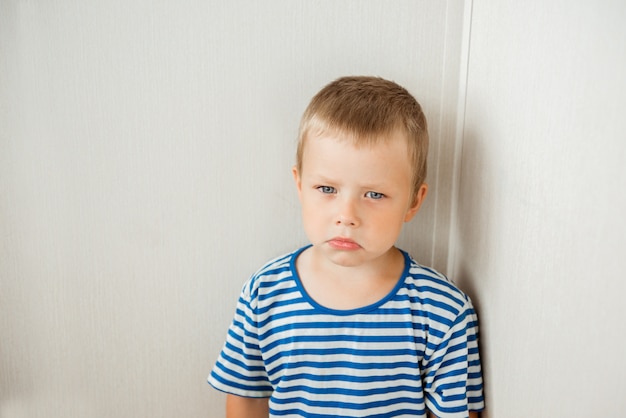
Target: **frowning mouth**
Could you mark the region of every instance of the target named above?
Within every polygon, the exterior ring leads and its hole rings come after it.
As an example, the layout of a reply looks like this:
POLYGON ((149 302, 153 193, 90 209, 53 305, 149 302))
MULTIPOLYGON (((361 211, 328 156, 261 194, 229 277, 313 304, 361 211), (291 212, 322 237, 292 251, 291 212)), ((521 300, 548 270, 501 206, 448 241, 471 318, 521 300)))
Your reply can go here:
POLYGON ((339 250, 345 250, 350 251, 360 249, 360 245, 353 240, 348 238, 340 237, 335 237, 327 241, 330 247, 339 250))

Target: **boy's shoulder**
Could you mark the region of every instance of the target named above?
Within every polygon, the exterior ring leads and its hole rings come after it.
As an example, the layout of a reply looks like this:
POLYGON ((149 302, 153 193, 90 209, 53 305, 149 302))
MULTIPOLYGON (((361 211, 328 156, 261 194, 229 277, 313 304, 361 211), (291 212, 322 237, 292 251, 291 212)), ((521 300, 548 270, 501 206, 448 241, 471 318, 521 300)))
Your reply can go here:
MULTIPOLYGON (((409 297, 421 300, 426 299, 440 302, 460 310, 472 305, 470 298, 449 278, 435 269, 421 264, 406 251, 401 250, 405 258, 405 268, 401 282, 401 286, 409 297)), ((259 293, 264 294, 281 289, 297 287, 297 283, 294 279, 297 275, 295 268, 295 258, 311 245, 307 245, 269 260, 251 276, 244 286, 244 292, 253 299, 259 296, 259 293)))
POLYGON ((255 272, 244 285, 244 293, 253 298, 258 296, 259 292, 266 292, 273 287, 279 286, 287 279, 291 279, 295 274, 295 260, 300 253, 308 247, 303 247, 271 259, 255 272))
POLYGON ((405 274, 405 286, 410 295, 414 295, 420 299, 427 299, 441 302, 461 310, 472 306, 469 296, 458 287, 455 282, 442 273, 433 268, 422 265, 408 254, 403 251, 408 261, 408 268, 405 274))

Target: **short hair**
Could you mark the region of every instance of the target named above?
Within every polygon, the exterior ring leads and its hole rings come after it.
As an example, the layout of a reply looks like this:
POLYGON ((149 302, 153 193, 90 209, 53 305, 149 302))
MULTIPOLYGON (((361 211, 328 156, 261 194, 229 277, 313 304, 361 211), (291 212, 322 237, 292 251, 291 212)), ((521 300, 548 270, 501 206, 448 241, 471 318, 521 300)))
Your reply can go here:
POLYGON ((377 143, 387 135, 399 129, 404 133, 407 139, 410 162, 413 168, 412 186, 414 196, 426 178, 428 146, 429 139, 426 118, 419 103, 406 89, 394 82, 377 77, 361 76, 349 76, 340 78, 328 84, 314 96, 303 114, 299 129, 296 162, 297 169, 301 172, 305 141, 309 133, 337 132, 352 138, 357 146, 377 143))

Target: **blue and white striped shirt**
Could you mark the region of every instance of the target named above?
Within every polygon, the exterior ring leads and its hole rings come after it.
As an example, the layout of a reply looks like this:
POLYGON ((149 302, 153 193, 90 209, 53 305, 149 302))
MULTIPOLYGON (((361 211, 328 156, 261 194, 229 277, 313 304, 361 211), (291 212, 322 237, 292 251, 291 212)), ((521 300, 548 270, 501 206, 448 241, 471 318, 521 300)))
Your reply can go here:
POLYGON ((382 300, 369 306, 348 311, 340 311, 324 308, 311 299, 304 290, 296 272, 295 260, 303 249, 270 261, 245 284, 223 349, 208 379, 209 383, 219 390, 244 397, 270 397, 270 417, 413 417, 426 416, 426 408, 440 417, 466 417, 468 411, 479 411, 484 407, 481 368, 477 344, 478 327, 476 315, 469 298, 444 276, 415 262, 405 252, 405 269, 395 288, 382 300))

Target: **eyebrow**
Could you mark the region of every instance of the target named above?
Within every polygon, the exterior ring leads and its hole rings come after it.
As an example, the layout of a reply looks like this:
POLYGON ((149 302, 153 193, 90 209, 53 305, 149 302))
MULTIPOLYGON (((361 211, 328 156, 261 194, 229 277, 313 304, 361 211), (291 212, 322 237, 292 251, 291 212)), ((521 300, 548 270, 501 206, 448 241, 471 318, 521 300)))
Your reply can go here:
POLYGON ((317 174, 313 173, 312 176, 316 181, 316 182, 329 183, 336 183, 337 181, 326 176, 322 174, 317 174))
MULTIPOLYGON (((311 176, 314 183, 335 184, 340 183, 341 181, 335 180, 328 177, 322 174, 318 174, 312 173, 311 176)), ((366 183, 361 185, 360 184, 360 188, 365 189, 369 191, 374 191, 383 189, 387 190, 390 188, 390 184, 380 183, 366 183)))

